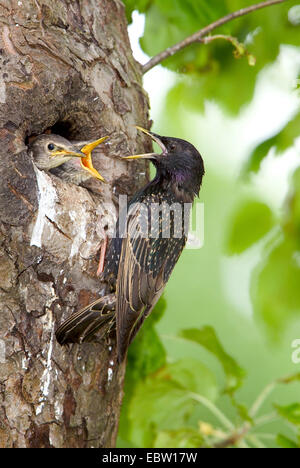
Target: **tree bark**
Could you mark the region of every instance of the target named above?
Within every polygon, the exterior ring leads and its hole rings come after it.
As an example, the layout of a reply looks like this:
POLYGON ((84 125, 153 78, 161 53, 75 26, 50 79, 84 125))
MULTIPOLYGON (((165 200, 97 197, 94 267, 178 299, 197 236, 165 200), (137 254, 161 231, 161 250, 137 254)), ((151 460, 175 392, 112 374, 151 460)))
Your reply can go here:
POLYGON ((130 195, 144 182, 147 175, 145 163, 127 163, 119 160, 118 156, 148 150, 136 136, 135 123, 148 127, 148 101, 141 83, 141 67, 133 59, 127 34, 127 27, 123 3, 117 0, 3 0, 0 6, 0 140, 0 416, 0 447, 113 447, 116 440, 125 368, 116 364, 114 343, 105 341, 63 348, 56 342, 54 332, 58 325, 73 312, 98 297, 100 286, 96 273, 100 247, 108 217, 116 219, 116 211, 111 194, 126 193, 130 195), (79 187, 35 168, 27 151, 26 138, 43 133, 47 129, 73 140, 86 140, 111 134, 110 144, 100 146, 93 159, 95 166, 110 183, 105 185, 96 180, 89 180, 84 187, 79 187))

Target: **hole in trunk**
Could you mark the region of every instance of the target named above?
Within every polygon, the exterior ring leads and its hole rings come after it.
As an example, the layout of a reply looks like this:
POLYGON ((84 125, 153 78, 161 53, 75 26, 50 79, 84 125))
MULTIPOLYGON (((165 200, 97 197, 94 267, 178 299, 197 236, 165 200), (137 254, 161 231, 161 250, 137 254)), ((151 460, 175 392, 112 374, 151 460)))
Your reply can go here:
POLYGON ((69 140, 70 139, 72 139, 72 135, 74 132, 73 126, 71 122, 65 121, 58 121, 58 122, 54 124, 52 128, 50 129, 51 133, 60 135, 61 136, 69 140))
MULTIPOLYGON (((54 134, 59 135, 65 138, 70 141, 76 139, 74 136, 74 123, 69 121, 58 121, 51 127, 46 128, 42 133, 43 134, 54 134)), ((35 133, 25 137, 25 144, 28 145, 39 135, 35 133)))

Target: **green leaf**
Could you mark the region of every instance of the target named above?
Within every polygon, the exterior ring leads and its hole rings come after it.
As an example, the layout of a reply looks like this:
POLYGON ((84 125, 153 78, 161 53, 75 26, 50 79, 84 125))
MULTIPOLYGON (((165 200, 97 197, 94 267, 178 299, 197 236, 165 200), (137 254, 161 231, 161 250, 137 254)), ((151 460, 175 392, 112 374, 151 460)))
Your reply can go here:
MULTIPOLYGON (((280 5, 272 6, 239 18, 216 29, 216 34, 230 35, 236 38, 240 43, 244 43, 249 51, 248 58, 250 62, 244 59, 238 60, 234 58, 232 45, 223 40, 213 41, 207 45, 199 44, 193 44, 163 62, 163 66, 183 74, 193 75, 195 80, 199 80, 198 93, 196 102, 192 104, 193 108, 199 103, 199 111, 203 108, 204 101, 210 99, 219 102, 229 113, 237 113, 244 104, 250 101, 253 95, 257 75, 262 68, 274 61, 278 55, 282 43, 300 46, 299 28, 289 21, 288 14, 292 6, 298 4, 298 0, 290 0, 280 5), (256 60, 256 66, 252 66, 254 56, 256 60)), ((140 41, 143 49, 149 56, 155 55, 223 16, 238 9, 245 7, 245 2, 241 0, 229 0, 225 1, 215 0, 155 0, 147 10, 144 34, 140 41)))
MULTIPOLYGON (((157 371, 166 364, 166 352, 155 329, 155 323, 160 319, 164 312, 166 307, 166 302, 162 296, 155 308, 145 322, 130 347, 128 353, 126 376, 124 388, 125 395, 123 401, 119 426, 119 437, 120 441, 118 445, 123 444, 128 438, 130 431, 129 408, 131 400, 134 394, 134 391, 139 382, 144 380, 149 375, 157 371)), ((133 442, 129 441, 128 444, 133 442)))
MULTIPOLYGON (((155 0, 154 4, 147 10, 144 35, 140 42, 143 49, 150 57, 171 46, 227 13, 228 11, 224 3, 217 0, 211 0, 209 3, 205 0, 155 0)), ((198 44, 194 44, 180 52, 164 62, 163 65, 175 71, 195 70, 200 66, 198 62, 198 53, 203 47, 198 44)))
POLYGON ((253 418, 250 416, 248 408, 243 404, 239 403, 233 396, 231 399, 232 406, 236 408, 239 416, 241 420, 247 422, 251 424, 254 424, 253 418))
POLYGON ((161 298, 156 306, 154 310, 148 318, 129 348, 127 364, 127 377, 131 373, 131 377, 135 380, 139 380, 144 378, 148 375, 155 372, 166 364, 166 353, 161 341, 155 329, 154 325, 162 316, 166 308, 166 302, 164 298, 161 298))
POLYGON ((250 157, 243 172, 245 173, 254 172, 258 172, 260 168, 261 163, 268 154, 272 147, 275 149, 277 154, 280 154, 290 147, 294 144, 295 139, 299 137, 300 119, 300 111, 294 118, 290 120, 284 128, 274 136, 268 139, 257 146, 250 156, 250 157))
POLYGON ((300 426, 300 403, 296 403, 285 406, 283 406, 275 405, 276 411, 277 409, 278 414, 291 423, 297 426, 300 426))
POLYGON ((299 448, 299 445, 295 442, 287 437, 281 434, 278 434, 276 441, 277 445, 282 448, 299 448))
POLYGON ((288 239, 285 239, 270 252, 262 266, 260 265, 254 272, 252 276, 251 289, 251 296, 254 309, 256 315, 266 326, 272 338, 276 340, 280 339, 284 328, 288 322, 298 316, 299 318, 300 304, 300 270, 298 257, 299 255, 296 250, 295 244, 288 239))
POLYGON ((238 207, 229 222, 230 228, 226 244, 226 253, 230 255, 242 253, 266 235, 274 226, 274 217, 270 208, 263 202, 256 200, 250 199, 242 202, 238 207))
POLYGON ((154 448, 198 448, 202 446, 204 442, 203 438, 199 432, 194 429, 190 428, 182 428, 176 431, 163 431, 159 432, 155 440, 154 444, 154 448))
POLYGON ((233 394, 242 384, 245 376, 245 372, 229 354, 227 354, 219 340, 213 328, 209 326, 207 326, 200 329, 188 329, 180 331, 180 336, 191 341, 198 343, 212 353, 220 361, 226 376, 226 392, 233 394))
POLYGON ((212 373, 199 361, 195 359, 181 359, 162 368, 159 373, 159 379, 168 380, 170 379, 183 389, 196 393, 198 393, 213 401, 217 398, 217 391, 215 379, 212 373))
POLYGON ((300 168, 297 168, 293 175, 292 182, 292 189, 290 194, 287 199, 286 204, 286 215, 284 221, 284 230, 287 237, 296 243, 299 248, 300 244, 300 183, 300 168))
POLYGON ((131 23, 132 19, 132 12, 135 10, 139 11, 139 13, 145 13, 150 6, 153 2, 153 0, 122 0, 125 5, 125 10, 128 23, 131 23))
POLYGON ((169 91, 166 98, 167 112, 171 111, 172 115, 178 111, 178 103, 182 103, 186 106, 193 111, 197 112, 204 111, 204 102, 201 87, 203 83, 202 79, 194 75, 190 75, 182 79, 178 79, 176 83, 169 91))
POLYGON ((189 396, 189 392, 198 393, 213 401, 217 396, 217 388, 214 376, 202 363, 194 359, 183 359, 172 364, 167 365, 153 375, 148 377, 145 381, 139 382, 134 392, 134 396, 131 400, 129 414, 131 426, 131 440, 134 440, 137 446, 148 447, 152 446, 158 432, 172 430, 179 430, 185 425, 193 410, 195 403, 189 396))

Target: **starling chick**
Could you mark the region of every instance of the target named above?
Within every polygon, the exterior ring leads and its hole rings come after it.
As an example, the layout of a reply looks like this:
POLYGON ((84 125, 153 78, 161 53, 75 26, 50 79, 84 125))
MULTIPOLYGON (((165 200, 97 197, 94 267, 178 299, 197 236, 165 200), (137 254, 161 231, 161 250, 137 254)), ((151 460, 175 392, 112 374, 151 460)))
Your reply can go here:
POLYGON ((42 170, 50 170, 59 166, 67 162, 73 157, 85 157, 86 155, 80 151, 77 147, 66 139, 58 135, 50 134, 44 134, 36 137, 33 142, 29 146, 29 150, 33 158, 34 163, 36 167, 42 170))
POLYGON ((115 301, 108 311, 104 305, 106 295, 88 307, 70 317, 56 332, 56 337, 61 344, 72 342, 81 342, 91 339, 90 329, 94 333, 107 323, 107 313, 111 321, 115 320, 117 344, 117 352, 119 363, 124 360, 128 347, 146 318, 151 312, 161 295, 186 243, 187 236, 186 219, 192 203, 199 193, 204 173, 204 164, 201 156, 193 145, 182 139, 160 136, 139 127, 137 128, 149 136, 158 144, 162 151, 161 153, 152 153, 130 156, 122 159, 150 159, 156 169, 156 176, 152 181, 135 194, 128 207, 125 236, 120 230, 120 221, 117 222, 115 237, 111 241, 108 251, 102 279, 110 284, 115 291, 115 301))
POLYGON ((46 170, 61 178, 70 182, 78 184, 92 176, 97 178, 102 181, 105 181, 99 172, 93 167, 91 153, 93 149, 108 138, 107 136, 91 142, 70 142, 59 135, 51 134, 43 134, 35 138, 33 142, 28 146, 34 163, 38 169, 46 170))

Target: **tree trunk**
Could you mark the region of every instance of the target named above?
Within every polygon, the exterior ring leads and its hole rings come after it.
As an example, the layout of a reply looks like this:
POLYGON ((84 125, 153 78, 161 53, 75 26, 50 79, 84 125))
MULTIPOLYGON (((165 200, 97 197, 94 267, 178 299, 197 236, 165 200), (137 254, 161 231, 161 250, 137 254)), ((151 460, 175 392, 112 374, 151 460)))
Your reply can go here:
POLYGON ((145 180, 145 163, 126 163, 119 160, 120 156, 147 149, 136 142, 135 123, 148 127, 148 102, 141 83, 141 68, 133 59, 127 34, 127 27, 123 4, 118 0, 5 0, 0 5, 1 24, 0 49, 1 78, 0 85, 0 172, 1 176, 0 203, 0 447, 113 447, 116 440, 125 368, 116 364, 114 343, 104 341, 65 348, 56 343, 54 332, 58 325, 73 312, 98 297, 101 288, 96 273, 101 241, 109 217, 116 219, 116 210, 111 193, 133 193, 145 180), (79 187, 34 168, 26 147, 27 137, 43 133, 47 129, 73 140, 86 140, 111 134, 110 144, 100 146, 93 160, 95 166, 111 184, 105 185, 94 179, 87 182, 85 187, 79 187))

